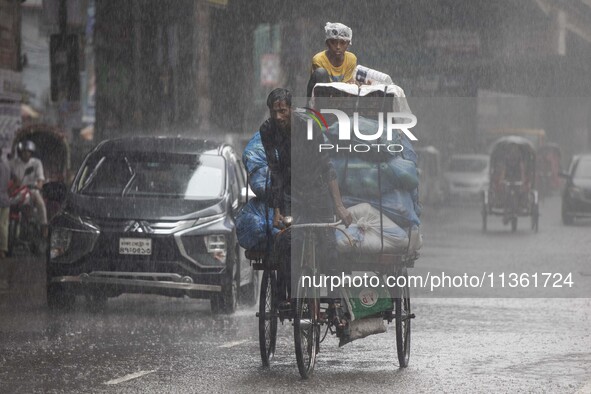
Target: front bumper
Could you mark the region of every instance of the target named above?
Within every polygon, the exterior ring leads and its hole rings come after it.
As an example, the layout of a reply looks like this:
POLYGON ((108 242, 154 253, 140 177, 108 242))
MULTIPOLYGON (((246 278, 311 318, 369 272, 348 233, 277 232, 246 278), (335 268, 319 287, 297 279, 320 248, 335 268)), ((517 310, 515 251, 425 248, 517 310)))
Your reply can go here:
POLYGON ((191 290, 211 292, 221 292, 221 285, 199 284, 193 283, 193 279, 188 276, 183 276, 176 274, 150 273, 120 272, 95 271, 75 276, 60 276, 51 278, 51 283, 66 283, 129 286, 141 288, 155 288, 185 290, 191 290))
POLYGON ((569 199, 564 210, 567 215, 578 217, 591 217, 591 201, 575 199, 569 199))

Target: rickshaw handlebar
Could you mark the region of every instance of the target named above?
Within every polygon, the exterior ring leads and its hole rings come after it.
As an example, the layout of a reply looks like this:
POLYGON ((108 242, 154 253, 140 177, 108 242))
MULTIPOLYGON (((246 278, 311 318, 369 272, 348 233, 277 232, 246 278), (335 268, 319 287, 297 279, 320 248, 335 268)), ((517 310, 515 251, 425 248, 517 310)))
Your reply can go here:
MULTIPOLYGON (((288 229, 301 228, 333 228, 339 231, 344 234, 348 241, 351 246, 353 246, 353 242, 349 234, 342 229, 336 226, 342 224, 342 220, 331 223, 313 223, 291 224, 287 225, 281 232, 281 233, 288 229)), ((290 216, 287 222, 291 223, 291 218, 290 216)))
POLYGON ((335 227, 341 224, 342 222, 340 219, 339 221, 331 223, 311 223, 293 224, 289 227, 294 228, 314 228, 331 227, 335 227))

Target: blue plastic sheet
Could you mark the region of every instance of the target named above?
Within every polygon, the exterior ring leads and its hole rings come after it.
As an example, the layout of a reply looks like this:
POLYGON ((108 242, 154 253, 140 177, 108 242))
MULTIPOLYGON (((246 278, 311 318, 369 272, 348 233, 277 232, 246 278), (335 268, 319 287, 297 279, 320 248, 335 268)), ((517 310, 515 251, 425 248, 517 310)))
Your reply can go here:
POLYGON ((257 131, 246 146, 242 156, 242 160, 248 173, 250 187, 257 197, 267 199, 269 196, 271 188, 271 182, 269 174, 267 159, 260 135, 260 132, 257 131))
POLYGON ((236 231, 239 244, 245 249, 256 250, 265 250, 267 246, 267 238, 272 243, 273 236, 280 231, 273 227, 273 209, 269 208, 263 201, 257 198, 253 198, 248 202, 238 214, 236 220, 236 231), (271 237, 266 237, 269 233, 271 237))

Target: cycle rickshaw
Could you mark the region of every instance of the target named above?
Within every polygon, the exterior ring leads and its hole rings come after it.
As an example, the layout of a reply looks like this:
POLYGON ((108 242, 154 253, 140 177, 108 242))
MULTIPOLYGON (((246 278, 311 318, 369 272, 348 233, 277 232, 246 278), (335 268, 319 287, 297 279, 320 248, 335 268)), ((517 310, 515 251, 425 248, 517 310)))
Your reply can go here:
POLYGON ((489 215, 503 216, 503 225, 510 225, 512 231, 516 231, 519 217, 531 217, 531 229, 537 232, 539 225, 539 210, 538 191, 534 188, 536 177, 536 155, 535 150, 531 142, 523 137, 515 136, 507 136, 499 139, 493 144, 490 157, 489 188, 482 193, 482 225, 483 231, 487 231, 487 219, 489 215))
MULTIPOLYGON (((388 202, 379 192, 375 199, 371 201, 375 209, 379 209, 378 227, 381 232, 381 248, 373 253, 359 251, 352 247, 345 252, 338 252, 339 269, 348 274, 359 271, 370 272, 378 278, 397 278, 397 286, 386 288, 387 296, 382 295, 387 306, 366 317, 355 320, 351 319, 352 308, 347 304, 353 299, 342 289, 325 294, 314 285, 304 286, 305 278, 324 276, 316 256, 319 243, 319 231, 333 230, 344 232, 342 228, 337 228, 338 223, 295 223, 285 228, 277 237, 287 232, 300 231, 302 242, 298 262, 292 260, 292 267, 295 263, 301 269, 297 286, 291 293, 295 301, 291 308, 287 310, 279 308, 276 289, 278 264, 269 248, 262 252, 247 251, 246 256, 254 261, 253 268, 263 271, 258 312, 260 353, 263 366, 269 366, 275 354, 278 322, 293 321, 295 352, 299 374, 306 380, 313 372, 320 346, 329 333, 340 338, 342 344, 346 343, 350 330, 354 326, 353 322, 362 322, 365 318, 380 322, 384 327, 384 322, 393 323, 396 339, 396 349, 397 359, 400 367, 406 367, 409 363, 411 335, 411 321, 414 317, 411 308, 407 269, 412 267, 419 254, 417 245, 419 236, 417 227, 405 229, 408 241, 403 249, 393 252, 384 248, 384 225, 388 202)), ((375 166, 378 190, 382 190, 381 183, 389 179, 382 173, 384 166, 379 163, 375 166)), ((385 86, 383 97, 387 99, 388 86, 385 86)), ((341 185, 342 192, 346 193, 346 189, 341 185)), ((378 87, 370 91, 380 91, 378 87)), ((351 241, 345 232, 345 237, 351 241)))

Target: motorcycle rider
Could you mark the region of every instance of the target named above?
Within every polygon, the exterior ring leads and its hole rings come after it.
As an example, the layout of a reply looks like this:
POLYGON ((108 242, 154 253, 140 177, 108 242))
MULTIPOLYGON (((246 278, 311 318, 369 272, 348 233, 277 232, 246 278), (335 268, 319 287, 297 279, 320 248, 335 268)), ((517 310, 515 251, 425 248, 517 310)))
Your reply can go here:
POLYGON ((32 156, 36 149, 35 144, 30 139, 17 143, 17 156, 10 162, 12 177, 17 186, 25 185, 30 188, 32 202, 37 209, 38 218, 41 228, 43 237, 46 238, 48 233, 46 207, 41 193, 41 189, 45 180, 42 161, 32 156))

